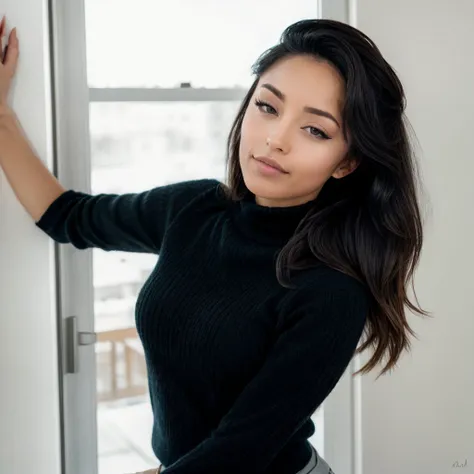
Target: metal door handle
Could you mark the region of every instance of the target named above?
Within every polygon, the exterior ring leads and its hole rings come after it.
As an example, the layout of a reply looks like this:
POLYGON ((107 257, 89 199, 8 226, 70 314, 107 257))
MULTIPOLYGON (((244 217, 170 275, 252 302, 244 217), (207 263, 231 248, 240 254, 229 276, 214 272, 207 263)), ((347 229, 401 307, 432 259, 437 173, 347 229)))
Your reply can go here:
POLYGON ((78 352, 79 346, 83 346, 95 344, 97 341, 97 334, 94 332, 79 332, 77 328, 77 316, 70 316, 65 321, 65 348, 66 352, 65 371, 68 374, 78 373, 79 369, 78 364, 79 356, 78 352))

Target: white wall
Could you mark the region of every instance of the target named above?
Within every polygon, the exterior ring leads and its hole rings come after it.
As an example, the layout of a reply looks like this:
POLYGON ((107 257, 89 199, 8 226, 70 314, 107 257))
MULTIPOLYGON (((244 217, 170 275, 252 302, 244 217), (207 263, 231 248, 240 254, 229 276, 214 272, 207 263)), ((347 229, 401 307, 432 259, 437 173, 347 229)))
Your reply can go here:
POLYGON ((409 105, 407 113, 416 132, 422 149, 421 158, 425 181, 433 209, 426 234, 426 243, 416 282, 420 303, 434 314, 434 319, 423 319, 410 315, 410 319, 421 340, 414 342, 413 350, 401 362, 397 371, 374 382, 374 376, 362 377, 362 474, 422 474, 474 473, 474 304, 473 251, 474 233, 474 159, 473 152, 474 66, 472 49, 474 45, 474 2, 470 0, 358 0, 356 10, 357 26, 372 38, 399 74, 405 86, 409 105), (460 467, 468 459, 467 467, 460 467))
MULTIPOLYGON (((60 474, 60 443, 59 400, 55 295, 53 291, 54 279, 53 242, 34 227, 34 223, 18 202, 6 180, 4 174, 0 172, 0 408, 0 473, 22 473, 60 474)), ((51 136, 49 64, 47 38, 46 0, 1 0, 0 15, 7 14, 10 27, 17 26, 21 47, 21 58, 13 95, 13 105, 27 134, 39 155, 50 165, 52 161, 51 136)))

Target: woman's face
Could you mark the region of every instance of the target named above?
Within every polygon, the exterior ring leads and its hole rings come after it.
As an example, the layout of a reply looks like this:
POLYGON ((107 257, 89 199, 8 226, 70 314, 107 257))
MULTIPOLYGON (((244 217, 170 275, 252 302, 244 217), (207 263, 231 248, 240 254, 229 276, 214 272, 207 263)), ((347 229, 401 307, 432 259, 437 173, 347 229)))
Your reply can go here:
POLYGON ((315 198, 329 177, 343 178, 357 167, 355 161, 347 158, 348 146, 343 136, 341 114, 344 101, 345 86, 342 77, 332 65, 308 56, 294 56, 279 61, 266 71, 260 78, 245 114, 242 125, 239 158, 245 185, 256 197, 257 204, 268 206, 291 206, 304 203, 315 198), (280 171, 263 163, 268 158, 285 170, 280 171))

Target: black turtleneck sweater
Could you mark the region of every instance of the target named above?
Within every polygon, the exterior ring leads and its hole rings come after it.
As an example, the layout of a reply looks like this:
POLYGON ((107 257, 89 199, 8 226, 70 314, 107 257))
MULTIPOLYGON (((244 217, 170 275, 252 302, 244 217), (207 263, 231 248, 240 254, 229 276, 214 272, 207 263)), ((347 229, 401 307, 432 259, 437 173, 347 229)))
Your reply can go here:
POLYGON ((363 331, 368 307, 367 292, 354 279, 321 265, 297 274, 293 280, 297 288, 287 289, 278 284, 275 269, 275 256, 292 234, 312 203, 282 209, 259 206, 253 198, 233 202, 224 197, 218 181, 208 179, 183 182, 155 188, 142 193, 90 195, 72 190, 66 191, 51 205, 36 225, 59 243, 70 243, 80 249, 94 247, 109 251, 116 250, 159 254, 156 266, 139 294, 136 307, 136 326, 145 350, 154 423, 152 441, 154 452, 169 474, 293 474, 304 467, 311 457, 311 447, 307 440, 315 431, 311 416, 331 392, 349 364, 363 331))

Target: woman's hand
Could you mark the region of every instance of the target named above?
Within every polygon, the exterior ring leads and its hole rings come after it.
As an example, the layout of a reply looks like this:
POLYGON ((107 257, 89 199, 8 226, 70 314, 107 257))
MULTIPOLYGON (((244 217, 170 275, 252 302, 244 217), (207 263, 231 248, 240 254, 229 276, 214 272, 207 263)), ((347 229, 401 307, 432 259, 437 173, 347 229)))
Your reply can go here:
POLYGON ((10 34, 8 39, 8 43, 4 54, 2 54, 3 48, 2 40, 5 35, 6 25, 6 17, 3 17, 0 23, 0 108, 8 108, 7 104, 7 100, 13 78, 15 74, 17 66, 19 54, 19 42, 16 33, 16 28, 13 29, 10 34))

